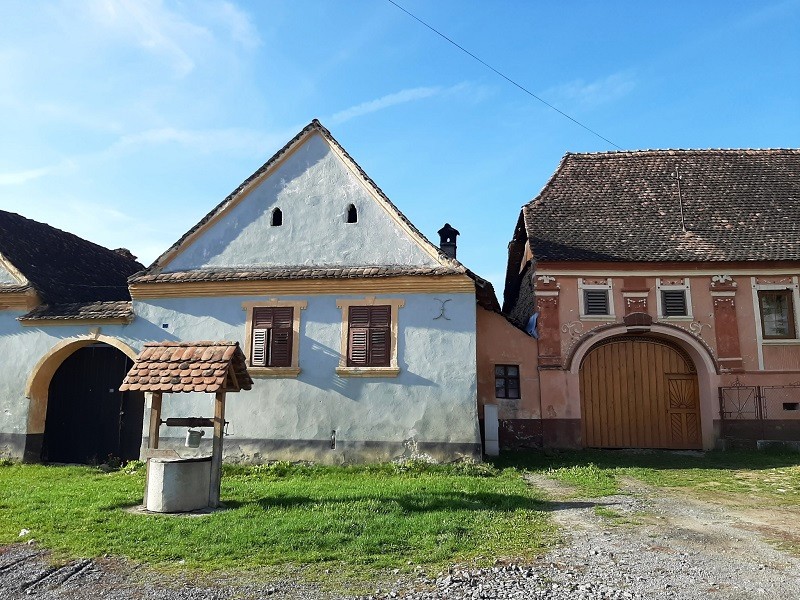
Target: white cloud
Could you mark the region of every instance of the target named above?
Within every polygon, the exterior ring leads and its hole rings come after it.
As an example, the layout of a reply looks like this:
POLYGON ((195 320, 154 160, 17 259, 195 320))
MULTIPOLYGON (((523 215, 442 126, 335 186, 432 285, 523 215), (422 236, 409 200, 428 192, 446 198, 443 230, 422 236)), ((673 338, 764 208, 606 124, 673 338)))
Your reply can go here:
POLYGON ((257 30, 249 15, 230 2, 222 2, 208 5, 208 10, 213 19, 225 25, 228 29, 232 39, 236 42, 248 48, 254 48, 261 45, 261 40, 257 30))
POLYGON ((131 39, 142 48, 167 60, 178 75, 188 75, 195 67, 195 61, 183 46, 195 43, 199 37, 209 40, 213 37, 208 29, 189 21, 173 11, 166 8, 160 0, 94 0, 84 5, 93 20, 122 39, 131 39))
POLYGON ((52 172, 52 167, 41 167, 43 168, 30 169, 13 172, 0 173, 0 185, 12 186, 15 185, 21 185, 45 176, 52 172))
POLYGON ((633 73, 626 71, 613 74, 601 79, 589 82, 579 79, 556 86, 544 91, 540 95, 552 103, 579 104, 587 107, 591 107, 617 100, 625 96, 635 88, 636 82, 633 73))
POLYGON ((411 88, 383 96, 377 99, 361 103, 336 113, 327 120, 334 125, 343 123, 352 119, 379 111, 394 106, 440 95, 447 92, 455 91, 465 88, 465 83, 449 88, 444 88, 440 86, 411 88))

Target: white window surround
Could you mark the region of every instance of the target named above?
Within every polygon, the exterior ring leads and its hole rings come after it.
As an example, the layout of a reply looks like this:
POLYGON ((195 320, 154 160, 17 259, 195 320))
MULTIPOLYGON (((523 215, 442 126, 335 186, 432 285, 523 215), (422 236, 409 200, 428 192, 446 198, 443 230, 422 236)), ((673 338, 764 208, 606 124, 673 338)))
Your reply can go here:
POLYGON ((656 277, 656 298, 658 319, 668 321, 694 321, 691 297, 690 278, 683 278, 684 283, 675 285, 661 285, 661 277, 656 277), (666 316, 663 314, 662 299, 662 290, 684 290, 687 310, 687 314, 680 316, 666 316))
POLYGON ((583 278, 578 278, 578 295, 580 319, 587 321, 605 321, 614 320, 615 316, 613 291, 611 278, 606 278, 606 284, 586 284, 583 278), (585 313, 584 290, 606 290, 608 295, 608 307, 609 313, 606 315, 588 315, 585 313))
POLYGON ((368 296, 361 299, 336 299, 336 305, 342 312, 340 358, 336 373, 339 377, 383 377, 390 378, 399 376, 398 355, 399 309, 404 306, 404 300, 398 299, 377 298, 373 296, 368 296), (376 367, 357 367, 347 366, 349 322, 349 306, 373 306, 375 305, 389 305, 391 312, 391 324, 390 366, 376 367))
POLYGON ((759 291, 770 290, 791 290, 795 323, 795 327, 800 321, 800 287, 797 276, 791 276, 791 282, 783 283, 757 283, 757 277, 751 277, 752 296, 756 336, 759 366, 759 370, 765 370, 763 351, 763 346, 779 345, 800 345, 800 339, 774 339, 764 340, 761 319, 761 312, 758 294, 759 291))
POLYGON ((307 308, 307 301, 282 301, 275 298, 271 298, 260 301, 242 302, 242 310, 246 311, 245 336, 244 350, 248 367, 248 373, 255 378, 264 377, 297 377, 301 371, 299 364, 299 343, 301 311, 307 308), (253 309, 263 307, 293 307, 292 342, 292 355, 290 367, 255 367, 250 364, 251 358, 253 309))

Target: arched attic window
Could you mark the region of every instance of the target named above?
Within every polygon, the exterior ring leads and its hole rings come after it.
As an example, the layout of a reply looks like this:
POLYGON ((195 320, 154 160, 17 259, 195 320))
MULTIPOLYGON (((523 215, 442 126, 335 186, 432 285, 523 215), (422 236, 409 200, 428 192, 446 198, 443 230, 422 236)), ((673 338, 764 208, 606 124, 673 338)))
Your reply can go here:
POLYGON ((356 208, 354 204, 350 204, 347 209, 346 222, 349 223, 357 223, 358 217, 356 208))
POLYGON ((282 226, 282 212, 279 208, 275 208, 272 212, 271 219, 271 223, 270 221, 271 226, 282 226))

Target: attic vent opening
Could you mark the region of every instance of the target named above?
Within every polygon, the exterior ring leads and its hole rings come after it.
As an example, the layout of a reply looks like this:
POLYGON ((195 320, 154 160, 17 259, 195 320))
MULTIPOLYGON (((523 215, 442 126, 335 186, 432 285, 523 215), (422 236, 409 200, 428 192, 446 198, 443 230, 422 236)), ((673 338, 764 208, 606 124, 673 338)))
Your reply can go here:
POLYGON ((350 204, 347 209, 346 222, 349 223, 357 223, 358 217, 356 208, 354 204, 350 204))
POLYGON ((271 226, 282 226, 282 212, 279 208, 275 208, 272 212, 271 219, 271 226))

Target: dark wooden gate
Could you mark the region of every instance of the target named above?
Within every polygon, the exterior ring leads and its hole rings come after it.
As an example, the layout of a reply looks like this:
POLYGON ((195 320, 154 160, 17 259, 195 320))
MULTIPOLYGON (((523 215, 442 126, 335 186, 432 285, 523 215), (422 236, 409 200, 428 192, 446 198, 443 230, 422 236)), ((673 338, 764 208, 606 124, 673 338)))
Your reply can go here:
POLYGON ((144 403, 143 392, 120 392, 119 387, 133 362, 123 353, 105 343, 78 349, 64 361, 54 375, 50 385, 42 455, 42 461, 85 463, 105 462, 110 456, 128 460, 138 458, 141 444, 144 403))

